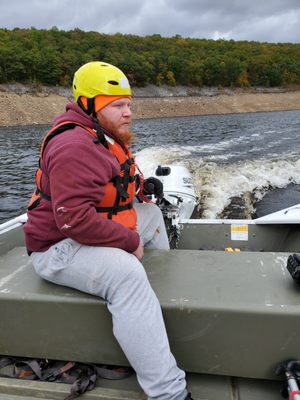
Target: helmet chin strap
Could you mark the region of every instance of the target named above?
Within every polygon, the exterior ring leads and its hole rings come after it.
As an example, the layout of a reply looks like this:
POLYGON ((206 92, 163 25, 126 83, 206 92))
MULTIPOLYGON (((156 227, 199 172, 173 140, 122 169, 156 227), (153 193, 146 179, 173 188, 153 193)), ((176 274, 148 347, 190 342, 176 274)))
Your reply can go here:
POLYGON ((106 147, 108 149, 108 145, 104 134, 100 124, 97 117, 94 106, 94 98, 87 98, 87 109, 86 107, 81 100, 81 98, 79 98, 77 102, 81 109, 92 118, 94 124, 94 128, 98 137, 92 141, 96 144, 100 143, 106 147))
POLYGON ((105 147, 108 149, 108 146, 107 141, 104 134, 103 130, 99 122, 99 121, 96 116, 94 116, 92 117, 94 124, 94 129, 96 130, 97 138, 96 138, 92 141, 96 144, 100 143, 105 147))
POLYGON ((86 98, 87 100, 87 107, 84 105, 80 97, 79 97, 77 101, 77 102, 80 107, 86 114, 91 115, 95 118, 96 116, 94 104, 94 98, 86 98))

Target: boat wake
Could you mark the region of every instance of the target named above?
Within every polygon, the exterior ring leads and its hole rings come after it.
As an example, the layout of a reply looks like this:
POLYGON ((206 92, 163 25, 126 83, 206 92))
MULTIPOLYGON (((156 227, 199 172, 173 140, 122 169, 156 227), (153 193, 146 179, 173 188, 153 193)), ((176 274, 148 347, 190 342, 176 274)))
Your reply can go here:
MULTIPOLYGON (((269 195, 277 188, 286 188, 293 184, 300 185, 300 177, 299 173, 300 159, 262 159, 229 161, 230 157, 223 156, 223 160, 213 161, 208 157, 194 156, 198 153, 187 147, 183 148, 177 148, 149 147, 137 153, 137 160, 140 167, 144 172, 146 176, 150 176, 157 165, 172 164, 186 166, 192 174, 198 200, 196 218, 250 218, 255 216, 257 206, 267 194, 269 195)), ((294 203, 299 203, 299 197, 294 203)))

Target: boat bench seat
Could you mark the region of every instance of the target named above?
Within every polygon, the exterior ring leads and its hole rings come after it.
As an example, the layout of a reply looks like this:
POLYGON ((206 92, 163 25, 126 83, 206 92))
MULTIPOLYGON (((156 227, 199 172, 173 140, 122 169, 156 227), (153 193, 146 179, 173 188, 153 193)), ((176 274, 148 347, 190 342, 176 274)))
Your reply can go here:
MULTIPOLYGON (((152 286, 161 303, 172 350, 180 366, 189 372, 257 378, 274 379, 273 369, 278 362, 291 358, 299 358, 300 316, 300 293, 285 268, 288 253, 270 253, 175 250, 147 250, 143 262, 152 286)), ((24 247, 16 247, 0 258, 0 354, 8 355, 124 365, 129 364, 113 335, 111 317, 102 299, 44 281, 35 273, 24 247)))

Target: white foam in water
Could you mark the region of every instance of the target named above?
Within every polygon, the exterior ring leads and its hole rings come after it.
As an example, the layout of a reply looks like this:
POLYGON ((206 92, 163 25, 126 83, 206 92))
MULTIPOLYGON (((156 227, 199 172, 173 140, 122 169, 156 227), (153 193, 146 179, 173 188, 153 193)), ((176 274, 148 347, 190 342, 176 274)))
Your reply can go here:
POLYGON ((296 161, 290 160, 250 160, 242 161, 232 164, 219 164, 213 161, 207 162, 200 158, 196 159, 189 157, 193 152, 193 147, 176 148, 172 148, 153 147, 144 149, 137 154, 137 160, 138 164, 146 176, 150 175, 157 165, 171 164, 182 165, 186 166, 193 175, 196 193, 201 201, 201 208, 203 208, 203 218, 216 218, 230 202, 230 198, 236 196, 240 196, 246 193, 253 193, 257 200, 261 199, 270 188, 282 188, 286 186, 290 183, 300 184, 300 160, 296 161))
POLYGON ((296 162, 280 160, 273 161, 261 160, 246 160, 248 161, 227 165, 219 165, 215 163, 206 163, 195 170, 194 176, 197 194, 200 198, 204 208, 203 213, 203 218, 216 218, 230 202, 230 198, 234 196, 239 196, 248 193, 253 193, 257 200, 261 199, 270 187, 277 188, 282 188, 293 182, 299 184, 300 180, 299 172, 300 160, 296 162))
POLYGON ((150 147, 142 150, 136 153, 136 160, 138 165, 142 171, 145 177, 150 176, 155 168, 159 165, 169 164, 184 165, 184 157, 188 159, 190 155, 192 150, 187 147, 176 148, 150 147))

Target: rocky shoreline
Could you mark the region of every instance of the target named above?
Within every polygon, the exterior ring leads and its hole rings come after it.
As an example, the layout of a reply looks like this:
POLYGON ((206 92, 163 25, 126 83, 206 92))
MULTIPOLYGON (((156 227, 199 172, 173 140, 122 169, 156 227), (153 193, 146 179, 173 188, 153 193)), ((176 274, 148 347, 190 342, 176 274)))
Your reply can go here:
MULTIPOLYGON (((169 87, 134 88, 133 110, 135 118, 151 118, 219 114, 292 110, 300 109, 300 88, 287 89, 281 88, 232 89, 169 87)), ((55 115, 59 114, 64 110, 65 106, 72 98, 70 90, 63 88, 33 88, 22 85, 16 84, 14 85, 0 85, 0 126, 7 126, 41 124, 49 124, 55 115)))

